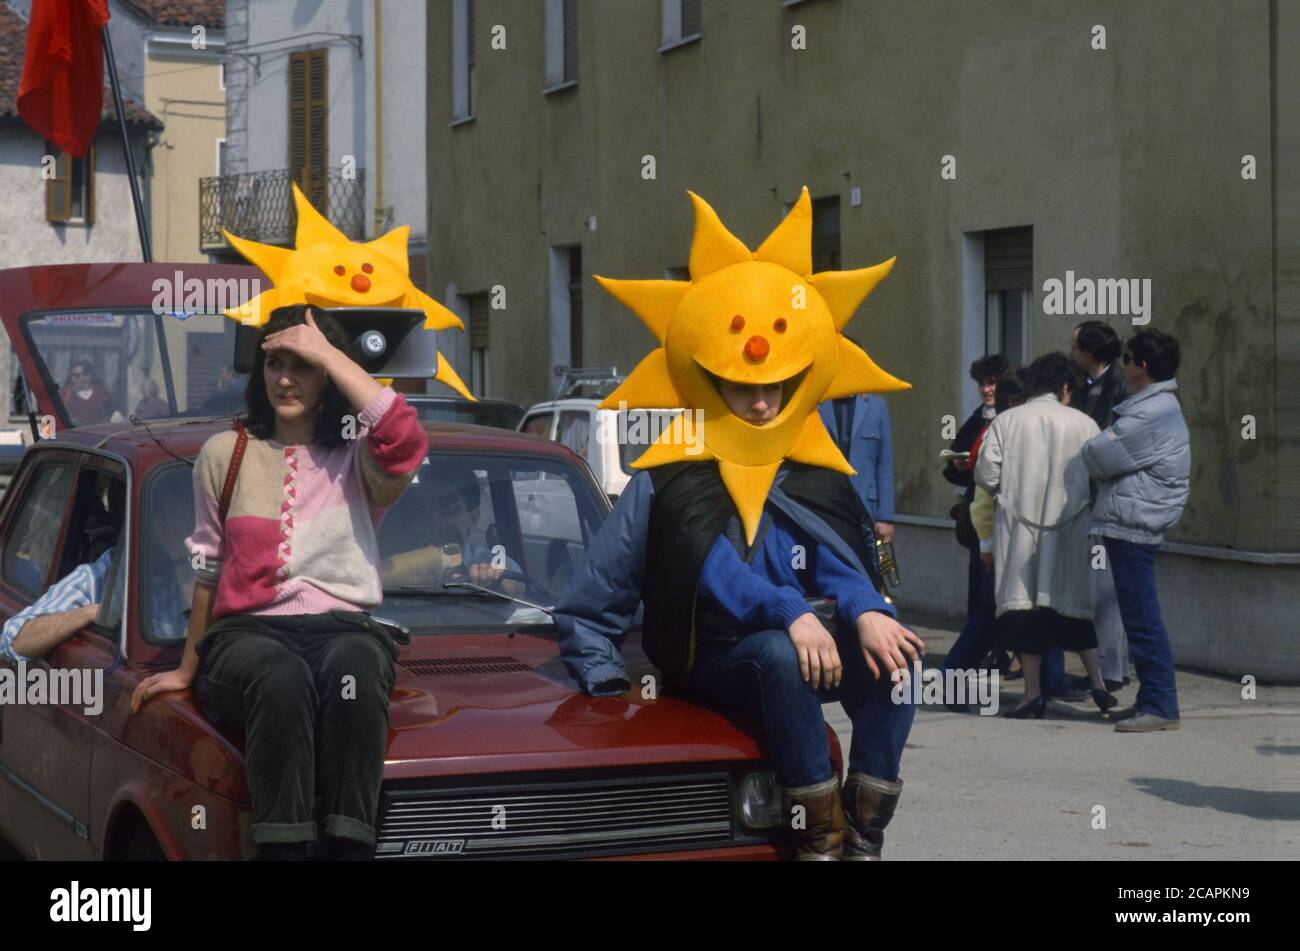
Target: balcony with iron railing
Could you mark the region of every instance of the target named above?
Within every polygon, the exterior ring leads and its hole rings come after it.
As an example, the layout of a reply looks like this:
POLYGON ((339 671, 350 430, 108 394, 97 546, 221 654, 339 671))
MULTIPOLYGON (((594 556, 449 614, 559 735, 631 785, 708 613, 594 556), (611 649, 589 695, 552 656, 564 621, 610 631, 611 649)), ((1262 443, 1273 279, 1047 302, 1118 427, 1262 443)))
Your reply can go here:
MULTIPOLYGON (((202 178, 199 182, 200 250, 207 254, 231 249, 222 233, 223 228, 238 237, 269 244, 293 246, 298 215, 292 197, 291 182, 295 180, 288 169, 202 178)), ((365 190, 363 169, 331 168, 303 189, 320 212, 351 240, 364 239, 364 218, 365 190)))

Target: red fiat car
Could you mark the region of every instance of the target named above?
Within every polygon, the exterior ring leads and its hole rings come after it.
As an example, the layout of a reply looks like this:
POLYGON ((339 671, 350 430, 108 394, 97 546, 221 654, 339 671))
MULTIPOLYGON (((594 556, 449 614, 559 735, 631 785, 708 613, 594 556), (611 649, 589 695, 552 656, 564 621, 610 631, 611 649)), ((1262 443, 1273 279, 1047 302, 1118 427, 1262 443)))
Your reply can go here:
MULTIPOLYGON (((244 382, 231 372, 236 326, 210 301, 262 275, 245 266, 120 264, 51 266, 0 271, 0 315, 22 368, 10 412, 26 416, 37 441, 26 451, 0 508, 0 620, 9 619, 76 566, 112 550, 108 589, 97 620, 27 668, 27 677, 70 671, 103 684, 97 704, 0 703, 0 837, 29 858, 239 859, 254 855, 241 735, 213 728, 186 692, 155 699, 131 716, 131 691, 144 676, 179 664, 193 576, 183 541, 193 526, 192 462, 206 438, 228 426, 244 382)), ((547 611, 579 564, 609 505, 580 458, 551 441, 484 427, 429 424, 430 474, 456 462, 478 482, 482 506, 469 543, 502 548, 528 582, 513 595, 450 587, 402 568, 402 556, 430 543, 430 513, 419 478, 380 525, 386 595, 378 613, 412 629, 398 662, 375 856, 379 860, 608 857, 768 859, 782 857, 780 793, 758 742, 726 718, 659 693, 634 631, 625 650, 633 689, 623 698, 591 698, 577 691, 558 658, 555 630, 547 611)))

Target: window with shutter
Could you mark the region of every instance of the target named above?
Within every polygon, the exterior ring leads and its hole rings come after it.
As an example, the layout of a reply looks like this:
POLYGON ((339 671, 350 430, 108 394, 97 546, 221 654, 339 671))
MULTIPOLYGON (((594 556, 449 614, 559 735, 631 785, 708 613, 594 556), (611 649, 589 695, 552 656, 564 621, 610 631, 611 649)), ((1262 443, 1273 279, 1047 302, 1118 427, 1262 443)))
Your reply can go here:
POLYGON ((1003 354, 1013 366, 1027 362, 1030 355, 1030 311, 1032 302, 1033 232, 1031 226, 984 231, 985 297, 985 352, 1003 354))
POLYGON ((288 163, 291 177, 320 212, 329 218, 328 195, 328 49, 298 51, 290 55, 288 69, 289 114, 288 163))
POLYGON ((490 311, 488 293, 465 295, 469 308, 468 330, 471 353, 471 378, 469 382, 471 391, 475 395, 481 397, 486 396, 488 384, 487 374, 490 339, 489 315, 490 311))
POLYGON ((56 155, 54 177, 46 181, 46 204, 47 218, 50 222, 90 224, 94 222, 94 146, 82 158, 74 157, 64 152, 57 152, 47 143, 48 154, 56 155))
POLYGON ((813 221, 812 246, 813 267, 814 273, 827 270, 838 270, 841 266, 841 244, 840 201, 838 195, 814 200, 812 204, 813 221))
POLYGON ((701 33, 701 0, 681 0, 681 37, 689 37, 701 33))
POLYGON ((564 64, 564 70, 563 77, 565 82, 576 82, 578 77, 578 39, 577 0, 563 0, 564 64))

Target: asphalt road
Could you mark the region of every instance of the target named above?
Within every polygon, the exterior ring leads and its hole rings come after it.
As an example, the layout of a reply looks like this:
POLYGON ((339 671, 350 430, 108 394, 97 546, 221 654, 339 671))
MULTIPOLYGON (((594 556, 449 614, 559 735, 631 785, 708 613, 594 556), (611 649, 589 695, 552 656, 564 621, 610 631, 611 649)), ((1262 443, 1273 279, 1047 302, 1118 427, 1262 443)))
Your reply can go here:
MULTIPOLYGON (((1259 686, 1256 700, 1244 700, 1238 680, 1181 670, 1176 674, 1182 717, 1179 731, 1145 734, 1117 734, 1092 703, 1053 702, 1043 721, 950 713, 941 706, 920 707, 902 762, 904 793, 886 834, 886 860, 1040 859, 1197 860, 1300 858, 1300 788, 1294 779, 1300 766, 1300 688, 1259 686), (1093 828, 1096 806, 1104 807, 1105 828, 1093 828)), ((955 638, 955 632, 908 622, 927 643, 927 665, 937 665, 955 638)), ((826 706, 826 719, 836 729, 847 756, 850 736, 849 722, 837 705, 826 706)), ((1002 685, 1002 710, 1019 704, 1023 680, 1002 685)), ((1137 682, 1117 693, 1122 707, 1132 704, 1137 682)), ((1078 658, 1067 654, 1067 671, 1083 674, 1078 658)))

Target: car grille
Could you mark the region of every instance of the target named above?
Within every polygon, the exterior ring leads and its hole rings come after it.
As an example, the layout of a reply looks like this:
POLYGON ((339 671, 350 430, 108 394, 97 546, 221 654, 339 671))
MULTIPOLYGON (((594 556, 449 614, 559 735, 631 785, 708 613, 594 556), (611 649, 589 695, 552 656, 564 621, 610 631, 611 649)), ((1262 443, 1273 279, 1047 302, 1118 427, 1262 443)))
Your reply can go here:
POLYGON ((726 845, 732 840, 732 785, 726 772, 665 777, 632 778, 443 789, 384 790, 376 853, 376 859, 574 857, 583 855, 658 852, 726 845))

